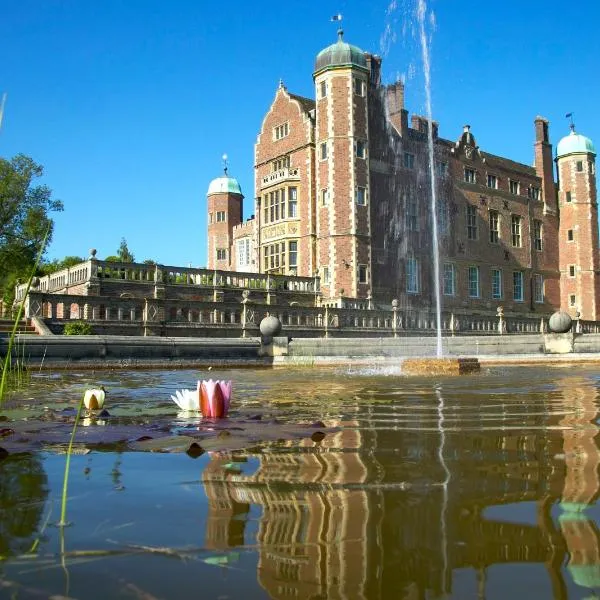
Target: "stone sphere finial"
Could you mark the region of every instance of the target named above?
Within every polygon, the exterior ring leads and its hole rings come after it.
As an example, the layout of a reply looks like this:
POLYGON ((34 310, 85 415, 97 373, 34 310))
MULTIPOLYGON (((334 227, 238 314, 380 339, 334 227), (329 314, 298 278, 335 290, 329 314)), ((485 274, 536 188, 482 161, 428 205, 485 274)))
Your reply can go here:
POLYGON ((262 335, 268 338, 276 337, 280 332, 282 327, 281 321, 275 316, 271 315, 262 319, 259 325, 259 328, 262 335))
POLYGON ((568 332, 571 328, 572 324, 572 318, 567 312, 563 311, 558 311, 552 314, 548 322, 548 329, 553 333, 564 333, 568 332))
POLYGON ((95 248, 91 248, 89 251, 90 257, 90 259, 94 259, 96 257, 97 251, 95 248))
POLYGON ((397 299, 393 299, 391 304, 393 309, 396 309, 398 306, 398 301, 397 299))

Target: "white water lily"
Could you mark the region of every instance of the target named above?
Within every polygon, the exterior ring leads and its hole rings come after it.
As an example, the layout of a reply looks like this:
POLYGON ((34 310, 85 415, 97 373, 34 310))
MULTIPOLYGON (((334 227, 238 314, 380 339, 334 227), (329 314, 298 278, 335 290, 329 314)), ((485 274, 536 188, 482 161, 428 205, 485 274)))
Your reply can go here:
POLYGON ((200 411, 199 392, 200 391, 196 390, 183 389, 182 391, 176 389, 175 396, 171 395, 171 399, 177 404, 182 411, 200 411))
POLYGON ((89 389, 85 391, 84 398, 84 406, 89 410, 93 410, 100 409, 104 406, 106 392, 103 387, 98 389, 89 389))

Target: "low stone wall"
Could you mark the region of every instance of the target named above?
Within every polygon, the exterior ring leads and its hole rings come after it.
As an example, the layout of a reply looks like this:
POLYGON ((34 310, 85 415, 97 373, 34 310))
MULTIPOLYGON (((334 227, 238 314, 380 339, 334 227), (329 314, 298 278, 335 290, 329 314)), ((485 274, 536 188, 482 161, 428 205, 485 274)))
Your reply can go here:
MULTIPOLYGON (((435 337, 403 337, 405 338, 343 339, 330 339, 316 338, 294 339, 290 342, 288 351, 289 355, 288 362, 300 364, 306 364, 324 357, 331 358, 396 358, 427 356, 436 356, 437 342, 435 337)), ((543 354, 543 338, 539 335, 512 335, 510 336, 464 336, 442 338, 443 355, 452 356, 513 355, 518 354, 543 354)))
MULTIPOLYGON (((26 366, 53 368, 111 368, 159 367, 163 368, 192 366, 197 364, 258 366, 270 364, 270 358, 260 356, 260 338, 239 339, 193 338, 155 338, 139 336, 29 336, 17 336, 13 349, 15 358, 23 358, 26 366)), ((7 340, 0 340, 0 355, 7 351, 7 340)))
MULTIPOLYGON (((223 338, 150 337, 136 336, 44 336, 22 335, 17 337, 14 349, 15 358, 24 357, 26 365, 47 368, 176 368, 206 365, 255 367, 277 365, 341 364, 354 361, 362 363, 394 363, 408 357, 431 357, 436 355, 436 341, 435 337, 369 338, 305 338, 291 339, 280 337, 271 346, 263 346, 259 337, 230 339, 223 338)), ((544 358, 552 355, 544 348, 544 335, 514 335, 510 336, 464 336, 443 338, 443 354, 449 357, 505 357, 512 362, 522 356, 544 358)), ((574 352, 563 357, 600 353, 600 334, 575 335, 574 352)), ((8 339, 0 339, 0 355, 6 352, 8 339)))

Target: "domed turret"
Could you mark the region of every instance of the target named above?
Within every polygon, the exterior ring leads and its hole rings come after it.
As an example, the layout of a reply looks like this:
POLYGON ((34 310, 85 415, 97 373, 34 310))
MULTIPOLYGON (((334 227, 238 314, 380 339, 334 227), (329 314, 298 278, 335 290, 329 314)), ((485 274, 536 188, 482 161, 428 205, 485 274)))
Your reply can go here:
POLYGON ((239 182, 235 178, 228 176, 227 155, 223 155, 224 171, 223 175, 212 180, 208 186, 207 197, 208 221, 208 258, 207 265, 209 269, 215 269, 230 270, 232 263, 233 229, 242 223, 243 211, 243 196, 239 182))
POLYGON ((592 141, 588 138, 580 134, 576 133, 574 127, 572 127, 571 133, 560 140, 557 146, 557 158, 572 154, 587 153, 597 155, 592 141))
POLYGON ((367 63, 364 51, 355 46, 343 41, 343 30, 338 30, 338 38, 337 42, 322 50, 316 57, 314 77, 315 77, 321 72, 328 69, 352 66, 367 70, 367 63))
POLYGON ((223 193, 242 194, 240 183, 234 178, 226 175, 221 177, 216 178, 211 181, 208 188, 207 195, 219 193, 223 193))

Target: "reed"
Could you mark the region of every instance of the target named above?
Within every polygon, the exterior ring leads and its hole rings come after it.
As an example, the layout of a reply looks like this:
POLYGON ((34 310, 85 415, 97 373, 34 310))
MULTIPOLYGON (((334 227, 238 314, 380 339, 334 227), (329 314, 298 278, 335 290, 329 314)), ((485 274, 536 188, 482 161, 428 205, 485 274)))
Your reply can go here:
MULTIPOLYGON (((2 373, 2 377, 0 381, 0 407, 2 406, 9 378, 9 372, 13 372, 12 365, 12 352, 16 337, 19 324, 23 313, 25 302, 29 293, 32 283, 42 258, 51 229, 51 225, 49 225, 42 240, 35 262, 27 282, 25 293, 22 300, 19 305, 9 340, 6 355, 4 358, 2 373)), ((20 369, 24 368, 22 361, 18 361, 20 364, 20 369)), ((23 360, 24 358, 24 347, 23 349, 23 360)), ((20 375, 16 378, 19 379, 20 375)))
POLYGON ((61 503, 61 512, 60 519, 58 523, 58 527, 64 527, 68 524, 66 521, 67 497, 68 493, 68 484, 70 468, 70 463, 74 441, 81 414, 84 404, 84 395, 82 395, 76 415, 66 455, 65 470, 63 478, 63 485, 61 503))

